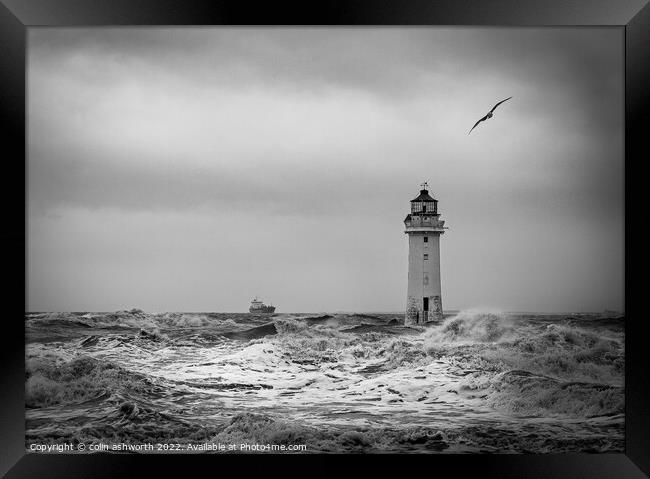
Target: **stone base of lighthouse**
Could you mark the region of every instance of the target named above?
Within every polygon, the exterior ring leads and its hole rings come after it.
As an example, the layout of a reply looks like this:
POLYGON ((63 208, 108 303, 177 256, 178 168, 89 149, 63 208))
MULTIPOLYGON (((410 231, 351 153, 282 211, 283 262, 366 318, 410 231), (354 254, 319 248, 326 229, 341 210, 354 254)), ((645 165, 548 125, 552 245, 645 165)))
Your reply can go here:
POLYGON ((416 298, 410 295, 407 299, 407 307, 404 324, 407 325, 423 324, 432 321, 437 322, 443 320, 443 313, 441 296, 426 296, 429 305, 429 309, 425 310, 424 298, 416 298))

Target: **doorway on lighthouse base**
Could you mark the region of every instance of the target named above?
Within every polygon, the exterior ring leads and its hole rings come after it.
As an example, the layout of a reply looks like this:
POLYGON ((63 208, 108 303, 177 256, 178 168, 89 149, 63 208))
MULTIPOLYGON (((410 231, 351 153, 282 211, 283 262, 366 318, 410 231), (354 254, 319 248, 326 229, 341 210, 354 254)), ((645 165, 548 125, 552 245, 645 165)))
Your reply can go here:
POLYGON ((425 323, 428 321, 429 302, 429 298, 424 296, 423 301, 423 313, 422 322, 425 323))

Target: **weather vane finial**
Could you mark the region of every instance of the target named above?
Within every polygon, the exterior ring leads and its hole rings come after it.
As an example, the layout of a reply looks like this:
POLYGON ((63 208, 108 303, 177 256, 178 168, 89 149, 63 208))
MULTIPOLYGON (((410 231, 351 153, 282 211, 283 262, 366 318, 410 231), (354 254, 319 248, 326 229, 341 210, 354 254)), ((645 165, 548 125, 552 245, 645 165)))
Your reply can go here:
POLYGON ((428 181, 427 183, 426 181, 422 183, 421 186, 423 190, 427 190, 428 188, 428 181))

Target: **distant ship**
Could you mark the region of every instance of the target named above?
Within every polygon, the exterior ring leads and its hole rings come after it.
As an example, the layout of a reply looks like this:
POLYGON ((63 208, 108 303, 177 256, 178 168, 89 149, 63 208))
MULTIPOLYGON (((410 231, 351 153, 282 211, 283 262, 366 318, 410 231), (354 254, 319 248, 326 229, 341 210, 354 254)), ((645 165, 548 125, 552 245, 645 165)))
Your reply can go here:
POLYGON ((265 305, 260 299, 259 301, 256 296, 251 302, 251 305, 249 309, 249 313, 274 313, 276 307, 271 305, 265 305))

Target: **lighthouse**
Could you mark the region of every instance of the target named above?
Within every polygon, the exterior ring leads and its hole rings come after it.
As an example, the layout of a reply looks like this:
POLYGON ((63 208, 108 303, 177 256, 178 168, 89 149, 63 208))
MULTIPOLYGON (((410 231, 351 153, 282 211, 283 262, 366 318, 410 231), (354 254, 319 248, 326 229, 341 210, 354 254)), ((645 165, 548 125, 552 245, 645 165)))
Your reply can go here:
POLYGON ((443 316, 441 292, 440 259, 440 237, 444 232, 445 228, 437 209, 437 200, 430 196, 426 182, 421 185, 420 194, 410 202, 411 210, 404 220, 406 233, 409 241, 408 268, 408 282, 405 324, 423 324, 427 322, 441 320, 443 316))

